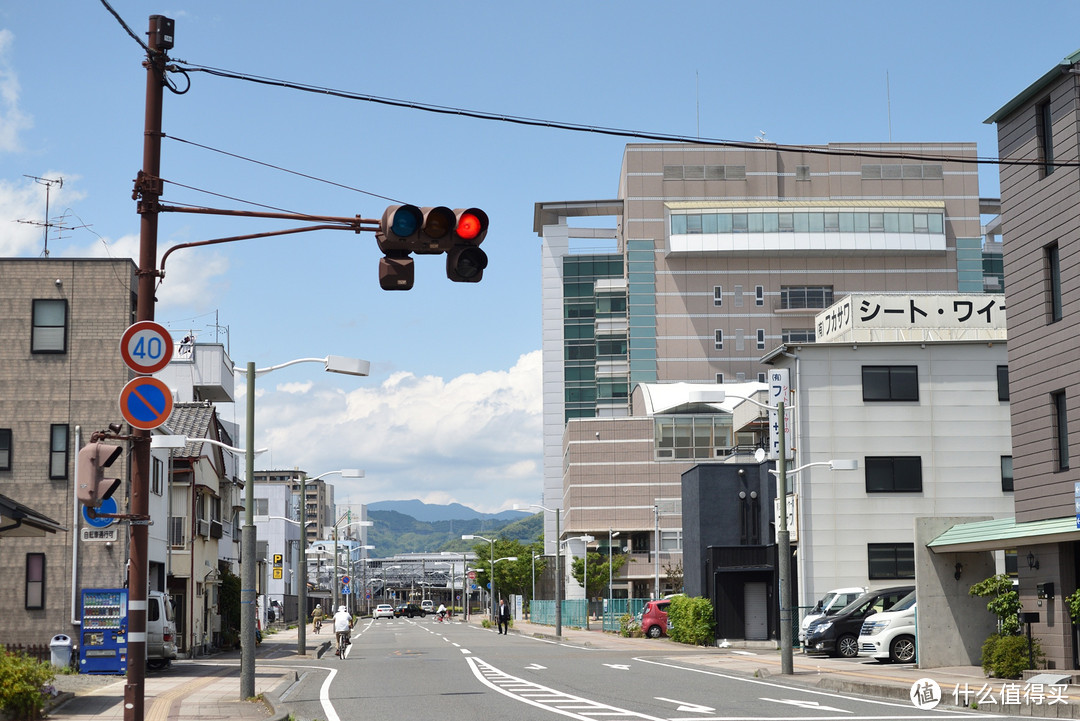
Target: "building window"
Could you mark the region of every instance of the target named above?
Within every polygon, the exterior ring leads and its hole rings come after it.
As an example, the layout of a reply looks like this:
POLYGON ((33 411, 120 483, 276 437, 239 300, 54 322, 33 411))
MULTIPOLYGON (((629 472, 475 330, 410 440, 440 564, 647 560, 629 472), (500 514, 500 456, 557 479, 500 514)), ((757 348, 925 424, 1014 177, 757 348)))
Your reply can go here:
POLYGON ((757 382, 762 383, 766 383, 766 373, 760 371, 757 375, 757 382))
POLYGON ((997 374, 998 396, 999 401, 1009 401, 1009 386, 1008 365, 1003 365, 1001 366, 997 366, 997 374))
POLYGON ((66 300, 47 300, 37 299, 32 301, 32 328, 31 353, 66 353, 66 339, 67 305, 66 300))
POLYGON ((799 309, 823 309, 833 304, 833 286, 782 286, 781 291, 781 303, 780 308, 784 310, 799 309))
MULTIPOLYGON (((265 498, 254 498, 254 507, 253 511, 254 515, 264 516, 269 515, 269 499, 265 498)), ((200 513, 199 518, 203 517, 200 513)))
POLYGON ((782 342, 786 344, 813 343, 816 337, 814 329, 782 329, 782 342))
POLYGON ((69 430, 67 425, 53 424, 50 428, 50 448, 49 477, 53 480, 66 479, 68 475, 68 452, 69 430))
POLYGON ((907 457, 865 457, 865 488, 867 493, 900 492, 922 492, 922 480, 921 457, 917 456, 907 457))
POLYGON ((1014 491, 1013 464, 1013 460, 1012 456, 1001 456, 1001 481, 1002 491, 1009 492, 1014 491))
POLYGON ((1055 435, 1057 460, 1057 470, 1062 471, 1069 469, 1069 458, 1067 412, 1067 407, 1065 390, 1051 393, 1054 431, 1055 435))
POLYGON ((161 496, 163 492, 164 463, 161 459, 153 458, 152 461, 151 486, 151 492, 155 495, 161 496))
POLYGON ((760 307, 764 305, 764 287, 758 284, 755 288, 755 306, 760 307))
POLYGON ((716 350, 723 350, 723 330, 715 330, 714 335, 714 346, 716 350))
POLYGON ((863 393, 863 401, 919 401, 918 375, 916 366, 863 366, 862 371, 863 393))
POLYGON ((722 286, 718 285, 714 286, 714 290, 713 303, 716 308, 722 306, 722 286))
POLYGON ((1054 163, 1053 131, 1051 105, 1049 100, 1037 106, 1038 130, 1039 149, 1043 168, 1044 177, 1053 173, 1055 169, 1054 163))
POLYGON ((677 552, 682 550, 682 530, 678 531, 661 531, 660 550, 663 552, 677 552))
POLYGON ((1060 257, 1058 244, 1055 242, 1046 247, 1045 252, 1048 311, 1050 322, 1056 322, 1062 320, 1063 315, 1062 304, 1060 257))
POLYGON ((11 470, 12 465, 12 433, 11 429, 0 429, 0 471, 7 471, 11 470))
POLYGON ((46 557, 44 553, 27 553, 26 558, 25 587, 25 610, 44 609, 45 605, 46 571, 46 557))
POLYGON ((796 172, 795 176, 797 181, 810 181, 810 165, 796 165, 796 172))
POLYGON ((868 579, 873 580, 898 579, 915 579, 914 560, 914 544, 908 543, 872 543, 867 545, 868 563, 868 579))
POLYGON ((757 329, 756 334, 756 348, 759 350, 764 350, 766 341, 765 336, 765 329, 757 329))
POLYGON ((723 384, 724 382, 724 374, 722 373, 716 373, 715 377, 716 377, 715 383, 719 384, 723 384))

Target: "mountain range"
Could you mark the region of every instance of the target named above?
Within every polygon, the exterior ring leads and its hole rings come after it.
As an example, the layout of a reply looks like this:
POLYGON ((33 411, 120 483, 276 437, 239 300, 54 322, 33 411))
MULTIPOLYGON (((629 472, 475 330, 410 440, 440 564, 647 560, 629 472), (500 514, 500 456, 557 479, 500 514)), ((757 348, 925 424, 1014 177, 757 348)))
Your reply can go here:
POLYGON ((428 504, 417 499, 407 500, 384 501, 367 504, 368 511, 392 511, 407 515, 419 521, 428 523, 442 521, 479 519, 512 522, 534 515, 532 512, 510 510, 492 514, 480 512, 458 503, 446 504, 428 504))

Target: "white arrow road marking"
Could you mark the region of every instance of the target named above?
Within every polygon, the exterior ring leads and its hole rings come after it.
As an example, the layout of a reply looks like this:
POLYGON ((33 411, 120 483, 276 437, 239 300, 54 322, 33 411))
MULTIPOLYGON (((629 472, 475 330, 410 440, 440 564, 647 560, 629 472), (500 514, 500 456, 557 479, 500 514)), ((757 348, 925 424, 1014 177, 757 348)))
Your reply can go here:
POLYGON ((623 664, 609 664, 605 663, 604 665, 615 669, 622 670, 629 670, 631 666, 623 664))
POLYGON ((678 704, 677 710, 683 712, 706 713, 710 713, 715 711, 715 708, 676 700, 662 697, 653 697, 657 700, 678 704))
POLYGON ((533 663, 525 667, 526 670, 545 670, 547 667, 534 663, 533 663))
POLYGON ((827 711, 834 711, 840 713, 852 713, 851 711, 833 707, 821 705, 815 701, 811 701, 791 699, 775 699, 762 697, 761 700, 779 703, 798 707, 808 709, 827 711))

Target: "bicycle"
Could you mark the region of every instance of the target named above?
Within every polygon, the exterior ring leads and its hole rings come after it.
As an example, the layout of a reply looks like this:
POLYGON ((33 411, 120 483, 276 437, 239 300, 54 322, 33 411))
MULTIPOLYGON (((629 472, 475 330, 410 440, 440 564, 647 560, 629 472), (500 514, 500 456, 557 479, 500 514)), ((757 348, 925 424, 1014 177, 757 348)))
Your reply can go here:
POLYGON ((315 634, 319 634, 321 632, 322 622, 322 618, 316 618, 313 623, 313 629, 315 634))
POLYGON ((341 632, 337 632, 337 646, 336 655, 344 660, 345 657, 345 652, 347 647, 350 643, 348 631, 343 631, 341 632))

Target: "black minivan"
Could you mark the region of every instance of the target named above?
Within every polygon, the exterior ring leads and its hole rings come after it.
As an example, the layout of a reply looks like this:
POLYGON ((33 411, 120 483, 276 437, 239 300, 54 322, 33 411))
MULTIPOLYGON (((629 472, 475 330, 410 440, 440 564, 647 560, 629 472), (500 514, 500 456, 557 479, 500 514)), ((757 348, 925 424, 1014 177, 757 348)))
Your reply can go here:
POLYGON ((821 653, 849 658, 858 656, 858 638, 863 621, 868 616, 875 613, 887 611, 900 600, 913 591, 914 586, 899 586, 869 591, 833 615, 824 617, 816 621, 807 629, 804 650, 808 653, 821 653))

